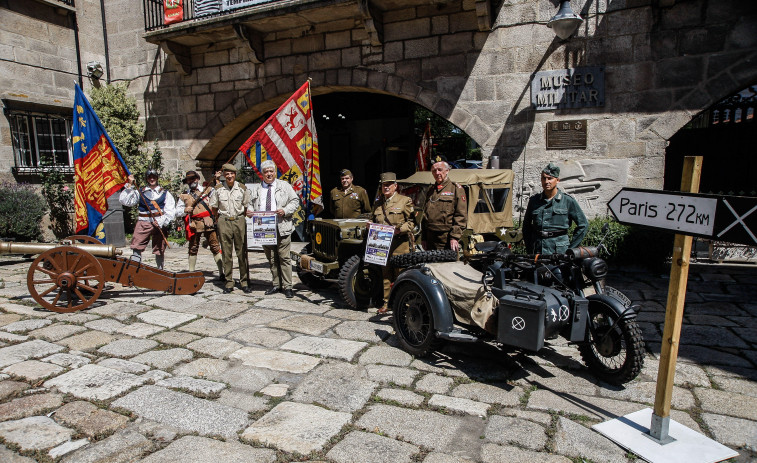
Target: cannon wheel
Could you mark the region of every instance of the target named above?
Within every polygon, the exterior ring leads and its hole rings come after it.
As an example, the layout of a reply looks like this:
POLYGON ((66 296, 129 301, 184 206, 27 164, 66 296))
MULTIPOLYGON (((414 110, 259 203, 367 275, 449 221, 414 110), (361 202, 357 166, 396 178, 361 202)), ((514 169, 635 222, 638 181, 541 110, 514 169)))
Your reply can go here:
POLYGON ((81 310, 88 307, 97 300, 104 288, 104 273, 101 265, 95 257, 87 252, 71 246, 61 246, 46 251, 39 255, 32 263, 27 276, 27 285, 33 299, 44 308, 56 312, 67 313, 81 310))
POLYGON ((100 241, 93 237, 88 235, 73 235, 66 237, 63 241, 79 242, 85 244, 102 244, 100 241))

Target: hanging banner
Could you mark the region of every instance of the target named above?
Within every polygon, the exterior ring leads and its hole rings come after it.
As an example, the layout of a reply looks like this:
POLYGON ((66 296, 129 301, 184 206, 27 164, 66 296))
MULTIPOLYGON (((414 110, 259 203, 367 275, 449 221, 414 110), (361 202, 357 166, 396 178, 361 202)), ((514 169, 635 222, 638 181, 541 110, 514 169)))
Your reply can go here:
POLYGON ((164 0, 164 24, 167 25, 179 22, 183 20, 184 13, 183 8, 183 0, 164 0))

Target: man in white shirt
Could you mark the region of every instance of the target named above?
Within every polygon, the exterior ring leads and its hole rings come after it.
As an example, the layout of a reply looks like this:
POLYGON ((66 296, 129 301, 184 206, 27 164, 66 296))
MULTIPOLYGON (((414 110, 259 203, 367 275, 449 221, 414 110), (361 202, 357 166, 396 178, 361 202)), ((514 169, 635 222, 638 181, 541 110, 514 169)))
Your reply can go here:
POLYGON ((131 259, 141 263, 141 254, 146 248, 148 242, 152 239, 152 247, 156 262, 156 266, 160 269, 164 269, 164 255, 167 244, 165 234, 162 229, 168 226, 174 220, 175 212, 175 201, 172 195, 158 185, 158 172, 150 167, 145 174, 147 185, 140 189, 134 189, 134 176, 130 175, 124 189, 119 196, 120 203, 126 207, 133 207, 138 205, 139 214, 130 246, 133 252, 131 259))
POLYGON ((293 215, 299 206, 299 200, 293 188, 288 182, 276 179, 276 164, 272 161, 268 160, 261 163, 260 169, 263 176, 263 182, 252 187, 252 205, 254 211, 275 211, 277 216, 277 245, 263 245, 264 251, 269 262, 272 274, 273 286, 264 293, 268 295, 282 291, 288 299, 293 297, 292 284, 292 269, 290 251, 291 235, 294 230, 293 215))

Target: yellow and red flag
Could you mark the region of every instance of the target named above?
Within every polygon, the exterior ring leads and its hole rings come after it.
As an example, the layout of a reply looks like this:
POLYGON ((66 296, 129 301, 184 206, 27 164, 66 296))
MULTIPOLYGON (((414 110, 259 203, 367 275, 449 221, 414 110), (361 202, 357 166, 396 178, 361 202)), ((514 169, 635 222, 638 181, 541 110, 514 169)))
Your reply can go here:
POLYGON ((320 180, 318 141, 312 109, 309 80, 307 81, 276 111, 265 121, 239 149, 256 172, 260 176, 258 167, 263 160, 270 159, 274 161, 282 179, 288 181, 306 205, 307 209, 311 210, 313 204, 323 208, 322 190, 320 180))
POLYGON ((109 138, 103 126, 80 87, 76 84, 74 105, 72 138, 74 155, 75 185, 75 228, 77 234, 87 234, 105 243, 105 234, 102 219, 108 207, 107 198, 125 184, 130 173, 113 142, 109 138))

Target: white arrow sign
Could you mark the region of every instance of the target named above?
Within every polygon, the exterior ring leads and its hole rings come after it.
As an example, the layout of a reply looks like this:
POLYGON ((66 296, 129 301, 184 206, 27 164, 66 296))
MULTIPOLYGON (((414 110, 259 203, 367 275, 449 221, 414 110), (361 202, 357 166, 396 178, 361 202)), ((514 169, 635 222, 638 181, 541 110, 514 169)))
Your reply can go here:
POLYGON ((684 195, 673 193, 648 190, 622 189, 607 205, 620 223, 640 225, 674 231, 684 234, 712 236, 715 222, 715 214, 718 200, 714 198, 684 195))

